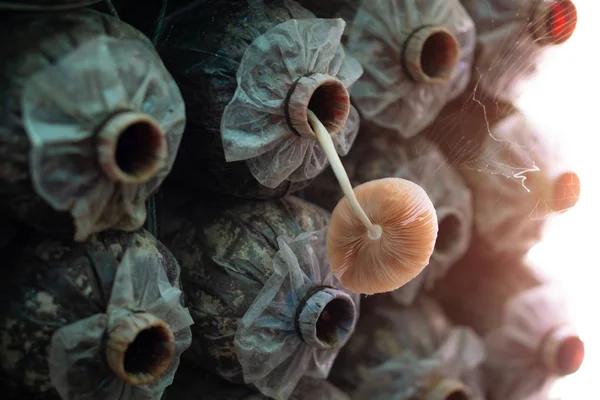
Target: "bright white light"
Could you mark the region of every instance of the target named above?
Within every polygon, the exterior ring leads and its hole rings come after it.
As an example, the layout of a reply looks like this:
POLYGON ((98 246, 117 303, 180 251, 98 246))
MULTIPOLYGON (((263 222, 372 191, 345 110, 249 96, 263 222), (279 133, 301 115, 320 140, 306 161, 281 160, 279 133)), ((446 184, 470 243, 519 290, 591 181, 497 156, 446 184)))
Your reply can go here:
POLYGON ((559 142, 570 166, 579 174, 581 181, 581 198, 574 210, 554 218, 543 241, 532 250, 530 256, 548 274, 562 283, 575 312, 574 317, 586 346, 585 362, 579 372, 560 381, 553 390, 551 399, 576 400, 595 398, 597 374, 600 369, 600 328, 598 308, 600 301, 600 244, 600 77, 597 51, 598 47, 597 25, 600 17, 600 2, 596 0, 580 0, 576 2, 579 18, 577 29, 569 41, 545 60, 540 75, 518 103, 524 113, 542 127, 559 142))

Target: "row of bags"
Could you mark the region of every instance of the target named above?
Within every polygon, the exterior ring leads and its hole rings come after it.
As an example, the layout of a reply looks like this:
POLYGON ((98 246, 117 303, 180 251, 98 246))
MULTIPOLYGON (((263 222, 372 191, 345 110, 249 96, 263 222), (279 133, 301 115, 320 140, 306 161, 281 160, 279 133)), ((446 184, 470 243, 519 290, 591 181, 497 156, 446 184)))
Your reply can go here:
MULTIPOLYGON (((134 230, 141 227, 147 215, 144 203, 173 168, 170 181, 195 191, 214 191, 252 199, 272 199, 301 189, 326 168, 328 162, 307 121, 307 109, 314 111, 331 133, 339 155, 348 153, 359 129, 359 114, 350 103, 349 90, 365 124, 374 124, 378 135, 390 130, 403 139, 413 137, 434 121, 445 105, 477 82, 477 87, 487 87, 481 82, 504 82, 494 76, 500 71, 510 79, 522 76, 511 69, 504 71, 506 62, 520 72, 529 70, 544 44, 566 41, 575 25, 576 13, 570 2, 489 2, 428 1, 334 2, 327 7, 305 4, 327 19, 314 18, 314 14, 291 0, 266 1, 252 0, 233 5, 227 2, 183 1, 151 2, 141 10, 135 2, 122 0, 109 9, 147 34, 151 39, 118 18, 87 9, 30 14, 22 10, 53 9, 50 1, 0 2, 5 44, 1 47, 3 64, 1 77, 3 122, 0 126, 0 196, 3 215, 32 224, 41 232, 73 236, 78 242, 106 229, 134 230), (516 62, 508 62, 518 51, 506 48, 516 34, 525 48, 516 62), (476 42, 484 53, 472 68, 476 42), (532 28, 539 19, 541 27, 555 27, 549 34, 532 28), (492 61, 503 68, 486 68, 479 64, 492 61), (482 77, 472 77, 472 69, 485 72, 482 77)), ((53 2, 61 6, 82 6, 93 2, 53 2)), ((496 97, 498 89, 483 91, 496 97)))
POLYGON ((161 199, 161 242, 145 231, 130 233, 107 231, 82 244, 27 235, 2 256, 6 261, 1 291, 5 308, 0 319, 1 382, 10 398, 57 399, 56 390, 63 400, 90 398, 133 399, 160 399, 165 390, 189 396, 207 391, 203 398, 244 398, 253 395, 277 399, 300 398, 303 390, 340 390, 353 398, 444 399, 457 391, 468 399, 523 399, 545 390, 555 377, 575 372, 583 359, 583 344, 575 333, 559 290, 518 259, 496 258, 483 261, 477 253, 469 252, 430 293, 437 302, 421 294, 410 306, 399 305, 394 293, 363 298, 343 288, 329 269, 325 240, 329 214, 320 208, 293 197, 265 202, 241 202, 224 198, 218 204, 174 194, 161 199), (177 371, 181 355, 183 383, 178 384, 177 371), (452 326, 439 304, 459 326, 452 326), (338 389, 321 380, 328 378, 338 389), (206 375, 205 370, 224 380, 206 375), (232 386, 224 381, 248 386, 232 386))
MULTIPOLYGON (((340 46, 345 24, 340 20, 317 20, 294 2, 249 2, 232 13, 230 4, 183 3, 159 20, 162 31, 149 36, 170 71, 166 71, 147 39, 116 19, 88 10, 42 17, 34 23, 30 16, 0 15, 14 35, 29 23, 33 24, 23 45, 10 48, 8 73, 7 120, 22 134, 5 135, 5 176, 10 184, 4 194, 10 216, 33 221, 42 231, 69 230, 69 221, 47 212, 47 206, 28 189, 28 162, 37 193, 56 210, 69 210, 75 221, 75 238, 84 244, 61 246, 57 260, 69 246, 86 248, 99 239, 91 234, 111 228, 136 230, 146 218, 143 201, 153 193, 172 167, 185 122, 183 99, 187 110, 187 127, 172 177, 182 185, 253 198, 274 198, 306 186, 327 165, 324 154, 314 139, 307 137, 306 108, 315 110, 333 135, 338 153, 347 154, 358 131, 358 115, 349 102, 347 91, 354 82, 353 99, 367 123, 359 138, 373 138, 367 133, 388 130, 372 121, 387 121, 379 112, 371 122, 359 98, 362 66, 340 46), (128 126, 127 141, 115 135, 128 126), (316 74, 303 76, 320 66, 326 69, 316 74), (24 87, 23 97, 11 97, 24 87), (331 114, 325 104, 337 104, 331 114)), ((188 326, 197 338, 188 353, 193 365, 203 365, 231 381, 251 383, 268 397, 287 398, 308 370, 324 378, 342 344, 346 342, 358 318, 358 297, 342 288, 330 272, 324 257, 325 223, 316 223, 263 240, 264 232, 287 218, 277 219, 259 229, 261 239, 228 226, 260 224, 269 211, 249 212, 248 220, 233 212, 226 227, 209 229, 210 204, 195 213, 200 223, 186 213, 179 223, 188 227, 175 228, 177 239, 168 241, 174 218, 161 219, 159 235, 183 266, 184 286, 191 312, 185 312, 177 279, 162 276, 156 267, 136 273, 156 273, 156 277, 135 277, 140 254, 122 254, 117 245, 107 245, 120 265, 113 280, 133 289, 119 289, 114 300, 108 283, 91 319, 31 336, 48 340, 29 357, 30 344, 7 342, 9 371, 25 374, 26 385, 8 375, 18 390, 55 386, 65 399, 92 392, 156 399, 173 376, 179 354, 190 345, 188 326), (129 367, 123 340, 131 340, 142 327, 157 335, 145 340, 159 345, 150 356, 141 351, 129 367), (322 314, 335 316, 333 330, 320 326, 322 314), (90 385, 80 374, 90 368, 100 373, 90 385), (111 350, 105 366, 103 341, 107 331, 111 350), (51 366, 50 384, 44 369, 47 358, 51 366), (139 383, 157 376, 163 377, 146 386, 139 383), (52 343, 50 357, 45 353, 50 335, 52 343), (238 291, 235 277, 244 282, 238 291), (325 328, 327 339, 318 335, 325 328), (217 273, 210 272, 217 261, 217 273)), ((450 228, 451 251, 439 239, 437 259, 413 285, 391 296, 412 304, 423 281, 435 281, 466 250, 471 222, 469 194, 433 144, 418 139, 388 148, 398 150, 406 160, 422 155, 414 180, 426 188, 435 175, 417 176, 421 167, 437 163, 455 184, 448 195, 436 195, 443 185, 432 185, 427 192, 452 203, 459 228, 450 228)), ((487 166, 491 159, 510 178, 527 172, 535 162, 548 160, 534 136, 520 133, 522 118, 515 116, 502 122, 508 135, 499 147, 495 135, 479 135, 486 139, 476 152, 487 166)), ((494 231, 487 240, 505 250, 518 233, 535 238, 538 224, 523 223, 523 207, 514 208, 514 198, 528 192, 513 184, 502 190, 513 205, 503 221, 483 222, 483 228, 494 231), (506 221, 527 226, 522 230, 506 227, 506 221)), ((21 339, 31 323, 52 320, 55 310, 46 293, 71 294, 62 287, 40 294, 32 290, 10 305, 33 312, 51 312, 43 318, 8 318, 6 323, 21 339)), ((529 213, 532 200, 547 205, 556 201, 556 172, 543 170, 539 187, 525 201, 529 213)), ((419 68, 405 68, 413 74, 408 94, 455 82, 418 82, 419 68)), ((505 186, 492 183, 475 198, 475 209, 498 207, 485 202, 486 195, 505 186)), ((410 118, 426 115, 450 99, 433 95, 421 113, 410 111, 410 118)), ((402 376, 407 365, 419 365, 414 359, 407 363, 393 361, 381 370, 402 376)), ((538 379, 527 380, 529 392, 545 383, 551 367, 542 367, 538 379)), ((369 12, 356 14, 353 25, 375 27, 369 12)), ((447 31, 424 30, 440 40, 437 45, 449 50, 447 31)), ((399 164, 370 164, 365 177, 399 164)), ((368 60, 378 60, 370 53, 362 62, 367 86, 371 77, 368 60)), ((518 351, 516 356, 535 354, 540 342, 533 339, 527 351, 518 351)), ((39 278, 38 273, 18 266, 27 277, 39 278)), ((468 64, 460 71, 466 89, 468 64)), ((475 171, 482 177, 480 159, 475 157, 475 171)), ((416 2, 405 2, 411 11, 419 10, 416 2)), ((440 200, 437 218, 446 217, 440 200)), ((537 325, 544 334, 552 330, 545 324, 537 325)), ((86 273, 72 278, 79 286, 86 273)), ((370 69, 375 74, 386 69, 379 66, 370 69)), ((438 144, 443 151, 449 134, 438 144)), ((416 36, 423 46, 428 36, 416 36)), ((196 199, 184 209, 197 208, 196 199)), ((427 137, 436 143, 437 131, 427 137)), ((448 11, 440 5, 434 14, 448 11)), ((378 137, 368 146, 380 146, 378 137)), ((72 299, 64 312, 72 312, 72 299)), ((397 116, 398 106, 387 114, 397 116)), ((357 182, 366 178, 351 174, 357 182)))

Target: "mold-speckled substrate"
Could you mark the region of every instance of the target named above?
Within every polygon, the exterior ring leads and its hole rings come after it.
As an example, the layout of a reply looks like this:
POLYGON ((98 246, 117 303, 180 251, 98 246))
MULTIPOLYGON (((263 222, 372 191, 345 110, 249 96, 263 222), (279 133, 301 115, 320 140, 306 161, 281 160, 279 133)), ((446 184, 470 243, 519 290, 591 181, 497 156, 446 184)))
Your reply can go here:
MULTIPOLYGON (((12 260, 5 260, 0 301, 2 305, 0 320, 0 387, 5 387, 4 398, 15 399, 58 399, 58 393, 51 387, 47 359, 52 335, 57 329, 74 322, 104 312, 110 295, 116 269, 126 250, 132 248, 142 248, 156 255, 161 259, 169 281, 179 288, 179 267, 177 262, 165 247, 145 230, 134 233, 108 232, 94 236, 84 245, 37 237, 30 240, 12 260)), ((102 377, 104 371, 86 371, 85 378, 93 381, 102 377)), ((81 383, 87 386, 90 382, 81 383)))

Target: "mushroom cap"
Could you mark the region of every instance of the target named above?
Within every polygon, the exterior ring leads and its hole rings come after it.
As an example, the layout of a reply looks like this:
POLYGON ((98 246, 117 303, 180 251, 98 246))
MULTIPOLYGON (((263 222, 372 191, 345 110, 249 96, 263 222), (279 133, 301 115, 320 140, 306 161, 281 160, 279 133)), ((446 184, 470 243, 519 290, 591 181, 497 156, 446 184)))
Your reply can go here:
POLYGON ((423 188, 413 182, 398 178, 386 178, 368 182, 353 188, 358 201, 373 224, 382 227, 381 238, 371 239, 366 228, 354 213, 347 198, 343 198, 334 209, 327 239, 327 250, 332 270, 343 286, 357 293, 370 294, 389 292, 403 286, 418 275, 428 264, 435 245, 438 229, 435 208, 423 188))

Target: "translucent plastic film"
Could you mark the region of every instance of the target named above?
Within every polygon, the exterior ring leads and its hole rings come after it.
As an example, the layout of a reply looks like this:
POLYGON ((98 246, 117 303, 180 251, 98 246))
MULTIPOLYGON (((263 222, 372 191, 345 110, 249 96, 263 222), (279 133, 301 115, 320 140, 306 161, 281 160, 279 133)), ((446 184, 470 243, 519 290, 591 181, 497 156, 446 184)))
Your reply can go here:
POLYGON ((492 127, 486 138, 477 161, 466 164, 460 171, 473 193, 474 203, 474 229, 496 251, 525 252, 541 239, 545 219, 554 213, 563 211, 576 203, 579 195, 579 183, 575 174, 566 169, 557 147, 532 125, 524 115, 517 113, 501 121, 492 127))
POLYGON ((159 400, 165 388, 171 384, 179 363, 179 356, 191 345, 191 333, 189 327, 193 322, 188 310, 181 305, 181 291, 170 284, 159 257, 142 250, 127 250, 117 270, 111 296, 106 313, 95 315, 66 326, 55 332, 52 339, 49 355, 51 382, 64 400, 75 400, 97 398, 124 400, 138 399, 159 400), (134 386, 120 379, 106 365, 106 336, 114 332, 123 319, 141 312, 148 313, 165 322, 174 336, 174 352, 169 367, 151 384, 134 386), (95 381, 90 380, 88 371, 103 371, 95 381))
POLYGON ((347 44, 348 48, 364 67, 365 74, 354 86, 351 94, 356 105, 364 118, 379 126, 392 130, 406 138, 414 136, 432 122, 445 104, 456 97, 467 87, 471 74, 471 66, 475 45, 475 26, 458 0, 404 0, 374 1, 364 0, 355 17, 347 44), (417 46, 411 59, 408 50, 415 39, 423 39, 422 47, 417 46), (410 74, 408 68, 419 64, 420 79, 410 74), (427 40, 418 36, 429 30, 431 34, 427 40), (440 54, 448 55, 448 59, 440 59, 440 54), (444 76, 437 77, 438 72, 444 76))
MULTIPOLYGON (((557 286, 549 285, 543 285, 527 291, 512 299, 506 306, 502 327, 489 333, 486 338, 489 358, 485 361, 489 376, 490 390, 500 398, 510 400, 537 398, 550 386, 556 376, 542 361, 544 357, 544 344, 547 343, 552 334, 560 329, 571 327, 572 322, 569 317, 569 311, 562 292, 557 286)), ((573 355, 580 361, 583 356, 582 351, 573 355)))
POLYGON ((543 0, 461 0, 474 21, 477 32, 477 54, 473 76, 479 87, 492 97, 508 101, 513 100, 522 93, 527 81, 534 76, 545 52, 550 48, 548 40, 561 42, 567 40, 575 28, 577 17, 575 9, 570 2, 562 2, 543 0), (552 20, 552 12, 561 13, 556 20, 552 20), (549 27, 551 32, 545 32, 549 27), (558 36, 552 39, 553 34, 558 36))
POLYGON ((481 372, 481 368, 486 358, 487 353, 484 341, 470 328, 461 326, 453 328, 443 344, 436 351, 434 357, 436 359, 441 360, 440 370, 444 376, 459 380, 465 383, 469 388, 473 400, 486 400, 486 392, 483 379, 481 372))
POLYGON ((75 51, 35 75, 25 84, 22 102, 24 124, 31 143, 30 168, 34 187, 37 193, 55 209, 70 212, 75 222, 75 240, 82 241, 94 233, 109 229, 132 231, 141 227, 146 217, 144 202, 157 188, 171 169, 185 125, 184 104, 177 86, 156 54, 143 43, 130 40, 119 40, 101 36, 82 45, 75 51), (96 132, 111 117, 123 111, 141 112, 156 121, 166 136, 167 154, 157 172, 144 184, 126 184, 109 179, 99 166, 96 132))
POLYGON ((329 129, 339 154, 345 155, 349 150, 358 131, 359 116, 349 103, 347 89, 362 75, 362 68, 356 60, 345 52, 340 41, 346 23, 340 19, 312 19, 289 20, 276 26, 255 40, 246 50, 237 73, 238 86, 233 98, 226 108, 221 123, 221 132, 226 161, 247 160, 248 166, 253 175, 262 185, 273 188, 286 180, 299 181, 313 178, 327 166, 327 159, 315 137, 311 135, 306 116, 307 108, 314 108, 315 113, 323 112, 331 122, 329 129))
POLYGON ((343 289, 330 271, 325 245, 326 229, 316 232, 302 234, 294 239, 278 237, 279 250, 274 260, 274 272, 242 319, 235 336, 235 347, 243 372, 245 382, 253 384, 264 394, 278 400, 288 399, 299 381, 304 375, 315 378, 326 378, 333 362, 339 350, 353 331, 358 313, 359 296, 343 289), (327 293, 338 292, 342 296, 328 304, 346 305, 352 309, 338 308, 335 314, 329 314, 338 320, 338 325, 328 341, 324 337, 322 331, 318 331, 314 337, 307 336, 303 323, 306 319, 306 313, 310 314, 323 300, 310 304, 310 292, 321 293, 327 298, 327 293), (330 288, 315 291, 315 288, 330 288), (327 343, 314 343, 319 340, 327 343), (345 312, 347 317, 340 318, 345 312))
POLYGON ((369 371, 364 383, 353 393, 353 399, 402 400, 407 400, 415 398, 429 398, 426 394, 435 391, 436 385, 443 385, 450 390, 461 390, 471 395, 473 399, 484 400, 484 392, 480 381, 471 378, 477 371, 485 357, 485 348, 482 340, 468 328, 455 328, 437 351, 426 358, 419 358, 412 353, 407 353, 401 357, 392 359, 369 371), (468 388, 462 382, 466 379, 470 384, 468 388))

